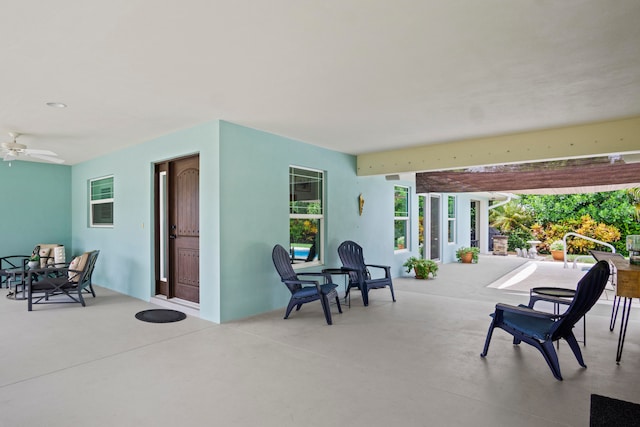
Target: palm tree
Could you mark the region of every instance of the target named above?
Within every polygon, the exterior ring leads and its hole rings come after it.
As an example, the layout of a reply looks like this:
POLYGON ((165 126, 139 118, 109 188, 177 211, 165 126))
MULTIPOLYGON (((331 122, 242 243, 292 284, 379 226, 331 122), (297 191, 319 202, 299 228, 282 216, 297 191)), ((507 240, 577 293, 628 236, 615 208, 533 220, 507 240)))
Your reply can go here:
POLYGON ((533 221, 532 215, 522 206, 516 202, 511 202, 493 210, 490 215, 491 225, 499 229, 504 233, 509 233, 516 230, 530 231, 529 227, 533 221))

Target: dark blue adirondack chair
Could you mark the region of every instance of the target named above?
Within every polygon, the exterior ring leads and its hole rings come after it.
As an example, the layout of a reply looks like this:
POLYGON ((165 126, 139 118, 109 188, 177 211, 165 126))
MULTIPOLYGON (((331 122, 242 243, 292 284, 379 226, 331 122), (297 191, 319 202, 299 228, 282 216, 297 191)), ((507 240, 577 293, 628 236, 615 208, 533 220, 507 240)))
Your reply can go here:
POLYGON ((302 305, 309 302, 320 300, 326 320, 327 324, 331 325, 332 323, 329 298, 335 298, 339 313, 343 313, 341 307, 337 291, 336 292, 337 285, 332 283, 330 274, 318 273, 297 273, 292 269, 290 255, 282 245, 277 245, 273 248, 272 257, 274 265, 283 282, 291 293, 291 297, 287 307, 284 319, 288 318, 294 306, 298 312, 302 305), (311 276, 322 277, 322 284, 316 280, 301 280, 298 276, 311 276))
POLYGON ((500 328, 514 336, 513 344, 516 345, 523 341, 535 347, 541 352, 556 378, 562 380, 558 359, 553 343, 560 339, 566 339, 580 366, 586 368, 579 346, 573 332, 573 327, 591 308, 597 301, 602 293, 609 278, 610 270, 607 261, 600 261, 592 267, 589 271, 578 283, 575 296, 566 311, 561 314, 554 314, 535 310, 523 305, 515 306, 497 303, 495 312, 491 314, 492 320, 490 325, 481 357, 486 357, 494 328, 500 328))
POLYGON ((369 290, 383 288, 388 286, 391 292, 393 302, 396 302, 389 266, 369 264, 365 264, 362 247, 352 241, 343 241, 338 248, 338 253, 343 265, 343 270, 349 271, 349 282, 346 293, 349 294, 351 288, 356 288, 361 291, 363 302, 366 307, 369 303, 368 294, 369 290), (384 270, 384 277, 372 278, 368 268, 375 268, 384 270))

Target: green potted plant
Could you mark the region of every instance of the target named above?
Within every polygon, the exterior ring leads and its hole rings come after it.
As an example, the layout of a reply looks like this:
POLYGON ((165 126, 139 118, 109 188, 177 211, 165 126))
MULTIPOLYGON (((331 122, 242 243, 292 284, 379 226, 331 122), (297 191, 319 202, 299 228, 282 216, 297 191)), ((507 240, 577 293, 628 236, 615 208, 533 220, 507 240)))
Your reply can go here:
POLYGON ((39 267, 40 262, 40 256, 37 254, 32 254, 29 258, 28 263, 28 267, 31 269, 35 269, 39 267))
POLYGON ((552 255, 552 258, 557 261, 563 261, 564 259, 564 247, 565 249, 564 242, 561 240, 555 240, 549 247, 550 251, 552 255))
POLYGON ((461 247, 456 250, 456 258, 458 262, 467 263, 477 263, 478 261, 479 248, 475 247, 461 247))
POLYGON ((430 273, 433 278, 437 277, 438 265, 435 261, 431 260, 413 257, 409 257, 403 265, 408 273, 413 269, 417 279, 428 279, 430 273))

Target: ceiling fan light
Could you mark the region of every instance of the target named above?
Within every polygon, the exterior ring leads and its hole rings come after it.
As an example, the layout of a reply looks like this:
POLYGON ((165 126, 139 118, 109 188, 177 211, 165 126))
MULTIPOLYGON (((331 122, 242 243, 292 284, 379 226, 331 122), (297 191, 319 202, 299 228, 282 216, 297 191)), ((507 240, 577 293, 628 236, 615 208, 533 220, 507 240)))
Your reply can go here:
POLYGON ((13 132, 9 134, 13 138, 13 142, 0 142, 0 157, 5 161, 10 162, 18 159, 18 157, 24 156, 38 159, 60 164, 60 163, 64 163, 64 160, 57 158, 57 154, 50 150, 36 149, 29 149, 26 145, 15 142, 17 138, 20 134, 13 132))
POLYGON ((58 102, 47 102, 46 105, 53 108, 66 108, 67 106, 66 104, 58 102))

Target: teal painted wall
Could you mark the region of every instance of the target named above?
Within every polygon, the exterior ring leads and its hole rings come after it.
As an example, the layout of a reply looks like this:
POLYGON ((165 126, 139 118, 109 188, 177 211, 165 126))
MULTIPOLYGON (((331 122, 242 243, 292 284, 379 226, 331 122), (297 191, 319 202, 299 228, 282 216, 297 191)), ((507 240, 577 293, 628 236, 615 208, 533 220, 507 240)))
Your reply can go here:
POLYGON ((219 195, 218 122, 214 122, 177 132, 73 166, 72 171, 73 247, 79 251, 97 249, 101 250, 94 274, 94 283, 147 301, 155 294, 154 251, 153 164, 165 160, 200 153, 200 278, 201 296, 200 311, 201 317, 219 323, 219 195), (107 175, 114 175, 114 228, 88 228, 88 183, 90 179, 107 175))
POLYGON ((366 259, 370 263, 392 265, 394 276, 402 274, 402 263, 407 254, 393 254, 393 182, 388 182, 382 177, 357 177, 356 157, 230 123, 216 121, 168 135, 73 166, 71 183, 73 222, 72 243, 77 252, 94 249, 102 250, 93 276, 95 283, 146 301, 155 293, 153 244, 153 163, 194 153, 200 153, 200 315, 209 321, 225 322, 285 307, 290 295, 275 272, 271 259, 271 250, 276 243, 288 246, 288 169, 292 165, 326 171, 325 218, 325 266, 338 267, 337 247, 345 239, 355 240, 364 247, 366 259), (114 175, 114 228, 102 229, 88 228, 88 183, 91 178, 114 175), (364 214, 358 215, 358 196, 362 193, 365 198, 364 214))
POLYGON ((356 157, 225 122, 220 123, 221 188, 221 270, 221 322, 257 314, 286 306, 290 295, 275 272, 271 259, 271 250, 276 243, 288 247, 289 235, 288 202, 289 198, 288 177, 289 166, 293 165, 325 171, 326 188, 325 197, 325 266, 340 266, 336 248, 344 240, 355 240, 363 246, 367 260, 372 263, 394 265, 393 240, 393 184, 380 177, 356 177, 356 157), (365 198, 364 214, 358 215, 358 196, 362 193, 365 198))
POLYGON ((21 161, 7 162, 0 161, 0 200, 2 205, 0 212, 0 256, 19 254, 29 255, 37 243, 57 243, 64 244, 68 260, 72 251, 71 243, 71 166, 21 161))

